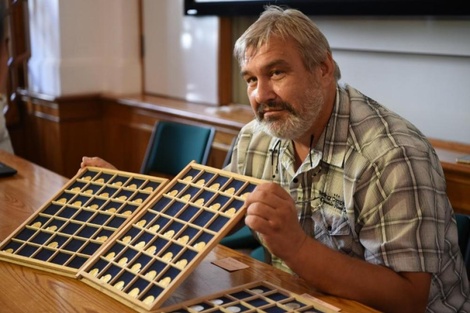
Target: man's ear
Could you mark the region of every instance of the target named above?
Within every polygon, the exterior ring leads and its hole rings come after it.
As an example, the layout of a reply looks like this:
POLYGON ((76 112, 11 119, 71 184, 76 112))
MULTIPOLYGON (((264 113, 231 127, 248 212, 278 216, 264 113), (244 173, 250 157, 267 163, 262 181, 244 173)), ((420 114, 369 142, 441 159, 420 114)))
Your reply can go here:
POLYGON ((334 77, 335 66, 335 62, 333 60, 331 53, 328 52, 326 57, 324 61, 320 64, 321 71, 322 73, 322 77, 325 78, 329 76, 332 77, 334 77))

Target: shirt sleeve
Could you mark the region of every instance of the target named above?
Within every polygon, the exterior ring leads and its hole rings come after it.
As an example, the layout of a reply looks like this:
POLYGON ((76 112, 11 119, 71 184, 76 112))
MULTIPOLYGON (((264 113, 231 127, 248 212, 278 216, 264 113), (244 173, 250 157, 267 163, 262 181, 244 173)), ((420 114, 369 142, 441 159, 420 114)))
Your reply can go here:
POLYGON ((390 151, 373 161, 365 170, 358 185, 355 197, 359 223, 361 227, 359 236, 361 243, 365 248, 364 257, 369 263, 382 264, 396 271, 416 271, 437 272, 439 268, 439 263, 445 248, 445 233, 452 211, 445 192, 446 186, 437 158, 431 153, 411 147, 400 146, 390 151))

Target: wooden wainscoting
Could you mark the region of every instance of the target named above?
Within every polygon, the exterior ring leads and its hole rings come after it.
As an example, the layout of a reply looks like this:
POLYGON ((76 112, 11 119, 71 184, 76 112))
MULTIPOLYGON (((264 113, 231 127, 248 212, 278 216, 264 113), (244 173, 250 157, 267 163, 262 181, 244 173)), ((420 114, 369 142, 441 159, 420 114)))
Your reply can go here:
POLYGON ((102 143, 102 119, 101 100, 99 95, 91 95, 75 97, 68 97, 54 98, 47 96, 22 93, 23 104, 22 131, 23 142, 13 142, 15 153, 35 163, 67 177, 75 175, 78 169, 82 155, 89 153, 103 154, 102 143))
MULTIPOLYGON (((215 126, 216 132, 208 164, 220 169, 232 141, 242 126, 252 119, 252 113, 249 107, 237 107, 231 112, 227 112, 227 107, 218 112, 216 107, 192 103, 160 97, 139 95, 126 97, 87 95, 78 97, 62 97, 56 98, 22 91, 22 97, 25 115, 22 129, 24 141, 14 143, 16 153, 23 157, 67 177, 72 177, 78 169, 82 156, 100 156, 124 171, 139 172, 154 124, 161 119, 192 124, 215 126)), ((17 134, 14 138, 21 138, 17 134)))
POLYGON ((449 199, 450 200, 455 211, 459 213, 470 214, 470 165, 459 163, 455 160, 459 157, 470 154, 470 145, 431 139, 431 142, 435 149, 439 157, 446 177, 447 185, 447 191, 449 199))
POLYGON ((209 158, 208 164, 219 169, 222 165, 233 138, 237 135, 242 126, 252 119, 251 109, 247 106, 243 109, 238 108, 234 115, 214 112, 216 108, 209 106, 160 97, 139 95, 130 97, 103 97, 103 125, 105 158, 121 169, 134 172, 139 171, 154 124, 160 120, 176 121, 191 124, 212 126, 216 128, 215 138, 209 158))

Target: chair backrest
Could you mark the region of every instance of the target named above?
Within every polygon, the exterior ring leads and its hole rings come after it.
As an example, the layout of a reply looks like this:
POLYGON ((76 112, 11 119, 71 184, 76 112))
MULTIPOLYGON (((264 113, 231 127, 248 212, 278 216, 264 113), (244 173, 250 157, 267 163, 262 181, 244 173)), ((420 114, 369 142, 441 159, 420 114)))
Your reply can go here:
POLYGON ((165 121, 160 121, 155 124, 140 171, 143 174, 158 173, 170 176, 175 176, 187 165, 193 160, 199 164, 206 165, 208 160, 215 133, 215 127, 191 125, 182 123, 165 121))
POLYGON ((235 145, 237 141, 237 137, 235 137, 234 139, 233 137, 229 150, 227 152, 226 156, 224 160, 222 168, 225 168, 229 163, 230 165, 231 159, 235 145))
POLYGON ((467 270, 467 274, 470 279, 470 216, 465 214, 455 214, 456 222, 457 222, 459 246, 463 256, 466 266, 467 270))

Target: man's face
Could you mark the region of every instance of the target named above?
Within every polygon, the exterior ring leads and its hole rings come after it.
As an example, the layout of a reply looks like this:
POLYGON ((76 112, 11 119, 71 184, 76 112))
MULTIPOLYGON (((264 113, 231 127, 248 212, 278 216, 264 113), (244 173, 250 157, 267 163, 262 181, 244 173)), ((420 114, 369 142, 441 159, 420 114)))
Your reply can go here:
POLYGON ((294 140, 311 131, 321 111, 324 101, 322 86, 320 80, 320 66, 309 72, 305 67, 303 61, 293 42, 289 41, 284 41, 274 37, 256 52, 251 49, 247 50, 245 61, 241 68, 242 75, 247 85, 247 91, 251 106, 262 130, 271 135, 281 138, 294 140))

